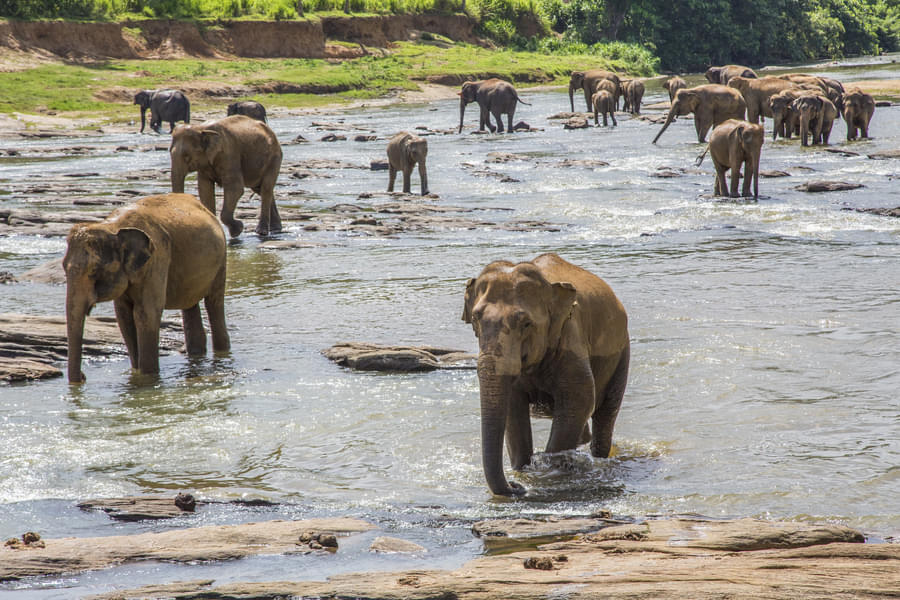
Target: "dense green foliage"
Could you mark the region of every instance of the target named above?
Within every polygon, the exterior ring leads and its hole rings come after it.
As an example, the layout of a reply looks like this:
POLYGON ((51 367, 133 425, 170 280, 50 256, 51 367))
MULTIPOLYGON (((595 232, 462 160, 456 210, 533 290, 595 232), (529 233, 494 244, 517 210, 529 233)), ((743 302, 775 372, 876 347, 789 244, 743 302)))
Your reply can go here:
POLYGON ((138 18, 249 18, 294 19, 300 6, 304 14, 342 11, 347 8, 354 13, 467 12, 480 21, 480 32, 505 46, 545 53, 574 53, 613 57, 629 52, 631 61, 675 71, 700 70, 711 64, 737 63, 754 65, 900 50, 900 0, 678 0, 481 0, 0 0, 0 16, 26 19, 49 18, 95 19, 138 18), (522 21, 538 24, 544 35, 521 35, 522 21), (562 36, 550 36, 550 28, 562 36))

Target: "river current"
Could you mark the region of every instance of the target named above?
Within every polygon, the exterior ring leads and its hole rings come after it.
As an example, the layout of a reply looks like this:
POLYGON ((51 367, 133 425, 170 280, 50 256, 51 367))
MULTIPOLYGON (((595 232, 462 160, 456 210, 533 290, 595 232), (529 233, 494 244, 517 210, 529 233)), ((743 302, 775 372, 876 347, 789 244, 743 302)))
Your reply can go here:
MULTIPOLYGON (((86 385, 71 388, 63 378, 0 388, 0 539, 34 529, 46 537, 114 535, 195 525, 323 516, 358 516, 428 548, 425 554, 407 557, 370 555, 366 534, 334 556, 268 556, 221 564, 183 565, 144 563, 63 578, 31 580, 0 586, 0 594, 26 598, 64 598, 153 582, 209 578, 226 581, 320 578, 341 571, 457 566, 483 550, 468 530, 475 519, 504 516, 583 515, 605 510, 621 518, 690 513, 716 518, 745 516, 841 523, 864 531, 872 542, 900 535, 900 221, 852 209, 899 206, 900 161, 867 159, 872 152, 900 148, 900 106, 876 108, 868 141, 846 142, 844 121, 836 121, 830 146, 858 154, 847 156, 772 138, 769 119, 760 168, 790 176, 760 179, 758 201, 714 198, 712 161, 693 167, 700 151, 691 119, 680 119, 652 146, 658 126, 620 114, 618 127, 568 130, 545 117, 569 109, 565 91, 524 91, 516 117, 544 131, 496 135, 469 135, 477 125, 477 107, 470 105, 463 134, 429 136, 429 186, 443 205, 475 209, 474 218, 490 222, 539 221, 551 225, 533 230, 446 228, 382 237, 304 230, 304 222, 289 222, 278 239, 310 242, 306 247, 267 251, 249 228, 229 249, 226 309, 233 344, 229 356, 189 359, 178 353, 162 356, 159 383, 141 387, 130 376, 128 359, 85 360, 86 385), (616 456, 594 460, 585 447, 561 457, 538 455, 531 469, 510 475, 530 489, 527 497, 513 501, 491 498, 481 471, 478 381, 473 369, 399 375, 350 371, 326 360, 319 352, 339 341, 441 345, 475 352, 477 339, 461 317, 465 282, 493 259, 525 260, 552 251, 606 279, 628 310, 632 345, 631 373, 614 436, 616 456), (197 515, 163 523, 121 524, 74 507, 80 499, 181 491, 213 502, 197 515), (863 183, 856 191, 810 194, 794 188, 812 179, 863 183), (489 151, 527 154, 531 159, 486 164, 489 151), (600 159, 609 165, 560 167, 562 159, 600 159), (272 501, 271 507, 229 504, 235 499, 272 501), (484 166, 509 178, 477 175, 484 166)), ((450 100, 418 105, 391 105, 272 119, 270 124, 283 143, 301 134, 312 142, 284 146, 285 163, 325 157, 365 165, 384 156, 384 139, 400 130, 456 128, 459 104, 450 100), (359 125, 347 141, 320 142, 314 121, 359 125), (379 142, 353 142, 353 134, 373 130, 379 142)), ((0 188, 25 180, 61 182, 66 174, 91 172, 107 188, 165 193, 168 180, 128 181, 128 172, 169 167, 167 152, 116 152, 123 143, 168 143, 168 137, 130 133, 87 138, 76 143, 98 148, 87 156, 0 159, 0 188)), ((331 178, 280 178, 276 201, 307 210, 382 202, 388 174, 364 169, 323 170, 331 178)), ((0 286, 0 312, 64 315, 65 286, 23 283, 0 286)), ((63 255, 65 239, 15 235, 0 238, 0 271, 21 272, 63 255)), ((820 68, 816 71, 847 82, 900 75, 889 59, 820 68)), ((532 419, 538 449, 546 442, 550 421, 532 419)), ((649 84, 645 104, 665 100, 659 81, 649 84)), ((73 141, 3 142, 18 149, 73 141)), ((6 194, 0 207, 22 207, 15 194, 6 194)), ((98 306, 93 314, 112 315, 112 303, 98 306)))

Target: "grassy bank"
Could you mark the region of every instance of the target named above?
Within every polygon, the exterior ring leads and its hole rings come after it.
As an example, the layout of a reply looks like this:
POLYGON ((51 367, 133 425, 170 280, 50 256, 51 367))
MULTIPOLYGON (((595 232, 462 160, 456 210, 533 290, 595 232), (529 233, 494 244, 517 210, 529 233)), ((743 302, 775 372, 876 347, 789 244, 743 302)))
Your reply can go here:
POLYGON ((518 88, 541 84, 566 84, 571 70, 587 68, 606 68, 637 75, 652 75, 652 65, 626 57, 612 58, 586 54, 550 54, 504 50, 490 50, 470 45, 437 41, 401 44, 384 55, 371 55, 339 62, 314 59, 209 60, 203 59, 110 61, 88 66, 52 62, 13 72, 0 72, 0 112, 36 114, 51 112, 64 116, 107 116, 111 121, 132 120, 136 109, 131 104, 131 95, 141 89, 179 88, 187 90, 196 110, 219 107, 231 101, 229 88, 248 88, 247 96, 273 107, 295 108, 344 103, 386 96, 398 90, 414 90, 431 76, 445 76, 446 82, 471 76, 478 78, 496 76, 515 82, 518 88), (266 93, 267 84, 283 82, 311 93, 266 93))

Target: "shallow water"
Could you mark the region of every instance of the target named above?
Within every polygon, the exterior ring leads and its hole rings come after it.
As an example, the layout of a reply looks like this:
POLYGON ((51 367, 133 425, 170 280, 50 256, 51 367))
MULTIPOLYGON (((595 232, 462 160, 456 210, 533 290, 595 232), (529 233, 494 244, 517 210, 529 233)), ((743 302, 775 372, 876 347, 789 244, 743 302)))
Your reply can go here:
MULTIPOLYGON (((836 123, 830 143, 862 155, 850 158, 782 141, 763 145, 762 170, 788 170, 790 177, 761 179, 759 202, 711 198, 713 170, 710 158, 697 170, 692 161, 702 150, 689 119, 676 121, 655 146, 650 143, 659 126, 621 116, 618 127, 567 131, 546 116, 569 109, 565 91, 521 93, 534 106, 520 106, 517 115, 544 132, 476 136, 477 110, 469 106, 464 135, 429 136, 429 184, 441 204, 473 208, 479 221, 539 220, 554 224, 556 231, 441 230, 382 238, 303 230, 303 223, 291 222, 280 239, 312 241, 313 247, 266 251, 252 232, 230 246, 227 312, 233 344, 230 356, 190 360, 179 354, 162 357, 159 383, 142 387, 123 358, 85 362, 86 385, 73 389, 62 379, 0 388, 0 539, 34 529, 46 537, 112 535, 196 524, 337 515, 359 516, 429 549, 422 557, 369 556, 367 533, 332 557, 259 557, 231 563, 184 566, 148 563, 58 579, 19 582, 0 589, 20 597, 60 598, 153 582, 208 578, 224 581, 318 578, 341 571, 458 565, 482 550, 468 532, 473 519, 506 515, 583 514, 606 509, 621 517, 687 513, 836 522, 859 528, 873 540, 900 535, 900 442, 896 436, 900 419, 900 221, 845 209, 898 206, 899 161, 870 161, 867 153, 900 147, 900 107, 876 108, 871 140, 846 143, 844 122, 836 123), (472 329, 460 320, 465 281, 493 259, 525 260, 551 251, 606 278, 629 312, 633 356, 629 384, 615 432, 616 457, 594 460, 584 448, 561 457, 538 456, 532 469, 512 476, 531 490, 524 500, 491 499, 481 474, 478 384, 473 370, 394 375, 350 372, 326 360, 319 351, 344 340, 477 348, 472 329), (267 498, 278 505, 252 508, 219 503, 179 522, 123 525, 74 508, 80 498, 183 491, 211 500, 267 498), (867 187, 847 192, 808 195, 792 188, 814 178, 860 182, 867 187), (491 151, 530 153, 536 160, 483 165, 491 151), (605 159, 607 168, 558 167, 563 158, 605 159), (519 182, 474 176, 462 163, 487 166, 519 182), (663 168, 688 170, 678 178, 654 177, 663 168)), ((4 141, 4 149, 80 145, 104 148, 85 157, 0 158, 0 189, 14 188, 25 180, 163 192, 168 181, 126 180, 131 171, 168 167, 167 152, 115 152, 120 144, 168 144, 168 136, 121 134, 83 140, 4 141), (64 174, 102 172, 103 176, 69 180, 64 174)), ((459 121, 455 101, 427 105, 376 107, 344 113, 272 119, 279 140, 320 137, 311 122, 343 120, 385 136, 411 127, 454 128, 459 121)), ((357 196, 386 189, 386 172, 327 170, 332 179, 280 179, 278 203, 310 209, 384 202, 357 196)), ((17 273, 63 255, 63 238, 0 237, 0 269, 17 273)), ((63 314, 65 287, 26 283, 2 286, 0 312, 63 314)), ((384 141, 285 145, 285 162, 330 157, 361 164, 383 157, 384 141)), ((897 66, 887 62, 851 67, 827 65, 822 72, 847 80, 899 75, 897 66)), ((547 440, 549 420, 533 420, 538 448, 547 440)), ((664 100, 658 84, 649 86, 645 104, 664 100)), ((16 193, 1 196, 0 207, 22 206, 16 193)), ((93 314, 112 314, 111 305, 99 305, 93 314)))

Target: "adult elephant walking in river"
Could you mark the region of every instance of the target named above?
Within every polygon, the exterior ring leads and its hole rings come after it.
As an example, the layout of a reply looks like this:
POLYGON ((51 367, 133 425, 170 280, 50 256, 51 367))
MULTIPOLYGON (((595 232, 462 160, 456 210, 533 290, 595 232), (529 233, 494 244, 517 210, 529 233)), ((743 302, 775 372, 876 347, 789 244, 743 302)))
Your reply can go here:
POLYGON ((79 383, 85 380, 81 367, 84 320, 97 303, 113 300, 116 318, 134 368, 146 374, 159 373, 159 330, 163 309, 182 309, 186 351, 190 355, 203 355, 206 351, 206 340, 199 302, 204 300, 209 320, 214 351, 227 351, 230 346, 224 311, 224 297, 226 278, 226 240, 221 227, 215 218, 194 196, 183 194, 167 194, 143 198, 130 206, 116 209, 104 222, 73 227, 68 237, 68 247, 63 263, 66 274, 66 307, 68 346, 68 377, 70 382, 79 383))
POLYGON ((151 114, 150 123, 150 128, 159 134, 162 121, 170 122, 170 134, 175 126, 175 122, 180 121, 190 124, 190 103, 188 99, 180 90, 163 90, 159 91, 145 90, 137 93, 134 98, 134 104, 140 106, 141 112, 141 128, 139 132, 143 133, 146 125, 146 112, 149 108, 151 114))
POLYGON ((515 264, 503 260, 488 264, 477 278, 469 280, 465 294, 463 320, 472 325, 479 342, 478 372, 481 400, 483 466, 488 486, 495 495, 524 494, 522 486, 506 481, 502 463, 504 437, 513 469, 520 469, 530 463, 533 453, 530 411, 531 406, 552 416, 553 421, 546 452, 568 451, 590 440, 592 456, 609 457, 614 425, 626 387, 630 353, 626 311, 605 281, 553 254, 543 254, 532 261, 515 264))
POLYGON ((693 113, 698 142, 704 142, 707 134, 711 128, 729 119, 744 119, 746 111, 746 103, 740 92, 732 88, 717 84, 709 84, 686 89, 682 89, 677 92, 664 124, 652 143, 656 142, 676 117, 693 113))
POLYGON ((520 99, 514 87, 508 82, 494 78, 482 81, 463 83, 460 94, 460 117, 459 132, 462 133, 464 116, 466 105, 477 100, 480 110, 480 116, 479 131, 484 131, 486 125, 492 133, 496 131, 501 133, 505 130, 502 121, 502 115, 507 115, 509 133, 513 133, 513 117, 518 103, 530 105, 520 99), (492 124, 490 118, 492 114, 497 123, 496 127, 492 124))
POLYGON ((598 89, 598 85, 601 81, 608 80, 615 84, 613 95, 617 106, 619 97, 621 93, 621 81, 617 74, 613 72, 604 70, 590 70, 586 71, 573 71, 570 76, 570 80, 568 91, 570 102, 570 110, 574 113, 574 91, 578 89, 583 89, 587 112, 592 111, 592 96, 598 89))
POLYGON ((243 230, 243 223, 234 218, 235 207, 246 186, 258 194, 262 202, 256 232, 261 235, 281 232, 281 220, 274 198, 274 188, 282 161, 282 150, 274 132, 264 123, 243 115, 234 115, 197 126, 180 126, 174 131, 170 148, 172 192, 184 192, 184 180, 188 173, 196 171, 200 201, 215 215, 215 183, 221 184, 224 191, 224 199, 220 216, 223 223, 228 226, 231 237, 238 237, 243 230))

